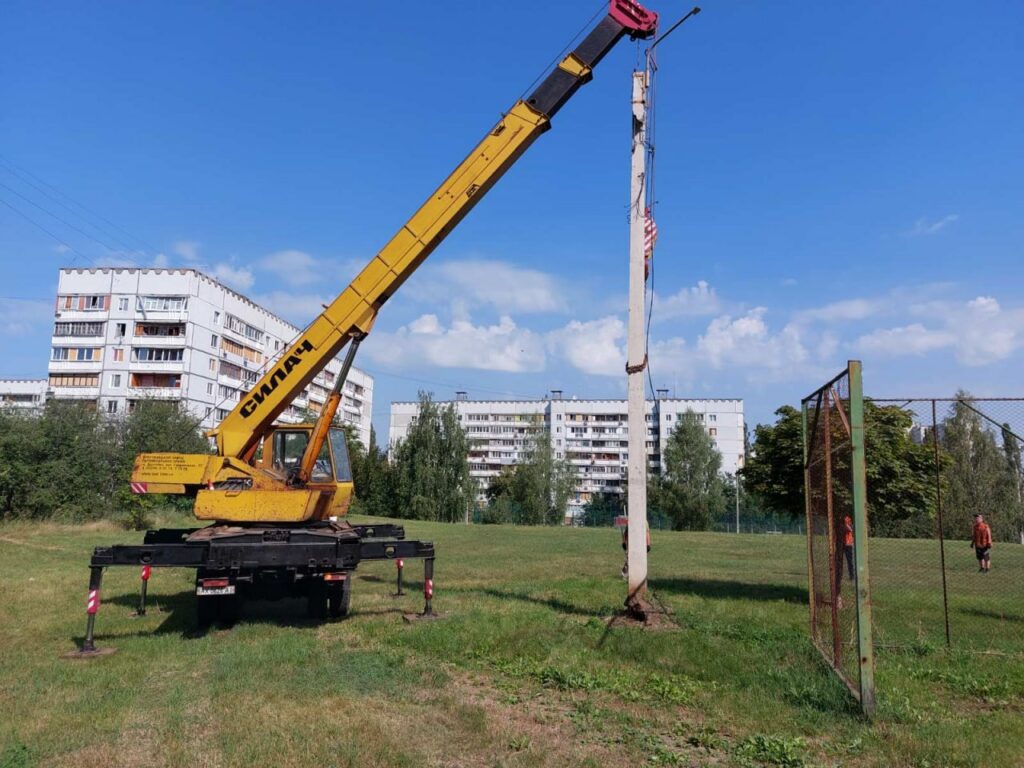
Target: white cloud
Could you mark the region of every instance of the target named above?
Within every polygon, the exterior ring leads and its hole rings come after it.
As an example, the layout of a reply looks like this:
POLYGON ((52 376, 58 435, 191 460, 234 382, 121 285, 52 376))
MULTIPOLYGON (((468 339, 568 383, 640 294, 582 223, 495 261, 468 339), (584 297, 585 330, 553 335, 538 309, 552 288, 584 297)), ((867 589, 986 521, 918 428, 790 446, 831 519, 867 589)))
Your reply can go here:
POLYGON ((802 311, 797 313, 794 319, 799 322, 811 321, 836 322, 846 322, 866 319, 882 311, 886 305, 883 301, 876 299, 855 298, 834 302, 820 307, 802 311))
POLYGON ((393 333, 374 333, 369 337, 366 347, 368 357, 378 364, 393 367, 412 368, 430 366, 498 371, 513 373, 542 371, 545 366, 544 344, 541 336, 518 326, 509 316, 502 316, 497 324, 476 326, 468 319, 456 319, 446 328, 435 314, 425 314, 393 333))
POLYGON ((959 218, 959 214, 950 214, 936 220, 930 221, 924 217, 920 218, 916 221, 911 229, 906 232, 907 236, 911 237, 932 235, 936 234, 948 226, 956 222, 959 218))
POLYGON ((756 308, 735 319, 727 315, 713 319, 704 334, 698 339, 697 350, 701 358, 716 369, 728 366, 777 370, 790 368, 807 360, 808 352, 802 343, 798 329, 792 324, 787 325, 777 334, 770 333, 764 318, 767 310, 763 308, 756 308))
POLYGON ((69 253, 72 249, 67 245, 62 243, 55 246, 54 250, 57 254, 62 255, 69 253))
POLYGON ((39 328, 52 322, 54 307, 52 302, 35 300, 3 298, 0 302, 0 336, 20 336, 39 328))
POLYGON ((917 356, 952 345, 955 341, 954 335, 943 331, 930 330, 920 323, 915 323, 909 325, 877 330, 861 336, 855 343, 855 347, 866 354, 874 354, 885 357, 917 356))
POLYGON ((160 252, 154 257, 152 262, 152 266, 158 268, 166 268, 169 264, 169 260, 165 253, 160 252))
POLYGON ((653 314, 656 321, 660 321, 682 317, 693 317, 714 315, 722 311, 722 302, 714 289, 706 281, 700 280, 695 286, 682 288, 676 293, 665 298, 655 297, 653 314))
POLYGON ((201 245, 199 242, 190 240, 180 240, 173 243, 171 250, 177 255, 184 259, 186 262, 193 263, 197 261, 199 257, 199 252, 201 245))
POLYGON ((519 313, 550 313, 566 311, 565 290, 552 275, 541 271, 519 267, 497 260, 470 259, 458 261, 451 261, 429 266, 411 287, 413 298, 430 303, 458 301, 466 307, 491 307, 500 314, 519 313))
POLYGON ((254 284, 254 275, 250 269, 243 267, 236 267, 230 264, 224 263, 214 265, 212 269, 208 270, 208 274, 215 279, 220 281, 237 290, 243 291, 248 289, 254 284))
POLYGON ((921 320, 907 325, 875 330, 858 338, 853 345, 856 349, 886 357, 917 356, 944 349, 950 349, 961 364, 973 367, 986 365, 1007 359, 1024 346, 1024 308, 1004 309, 994 297, 981 296, 963 303, 935 301, 913 306, 909 311, 921 320))
POLYGON ((299 327, 304 327, 323 311, 323 305, 329 303, 329 298, 320 294, 306 293, 296 293, 285 291, 273 291, 267 294, 255 295, 251 297, 254 301, 299 327))
POLYGON ((548 345, 551 350, 563 357, 576 368, 587 374, 609 376, 624 376, 625 352, 623 341, 626 336, 626 327, 622 320, 615 316, 608 316, 595 321, 583 322, 574 320, 561 329, 548 333, 548 345))
POLYGON ((288 285, 295 287, 311 285, 325 278, 325 270, 315 258, 303 251, 292 249, 273 252, 258 262, 258 268, 263 271, 269 272, 288 285))

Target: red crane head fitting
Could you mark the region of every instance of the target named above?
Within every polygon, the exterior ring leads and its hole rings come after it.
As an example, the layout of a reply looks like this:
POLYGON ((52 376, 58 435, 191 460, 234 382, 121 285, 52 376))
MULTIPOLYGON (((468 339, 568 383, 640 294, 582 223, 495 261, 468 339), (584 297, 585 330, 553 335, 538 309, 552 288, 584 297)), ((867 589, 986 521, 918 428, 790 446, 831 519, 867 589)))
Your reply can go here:
POLYGON ((609 9, 609 16, 629 30, 631 38, 650 38, 656 33, 658 14, 645 8, 641 5, 631 0, 610 0, 609 9))

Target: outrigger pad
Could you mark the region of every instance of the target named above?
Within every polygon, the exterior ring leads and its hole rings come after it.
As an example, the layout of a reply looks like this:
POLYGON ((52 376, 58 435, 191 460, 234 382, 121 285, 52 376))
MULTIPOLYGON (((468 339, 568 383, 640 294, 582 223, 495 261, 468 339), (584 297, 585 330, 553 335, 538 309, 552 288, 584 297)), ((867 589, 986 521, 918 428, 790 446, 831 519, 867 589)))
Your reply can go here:
POLYGON ((403 619, 405 622, 410 624, 422 621, 429 621, 447 618, 447 614, 436 612, 430 614, 416 613, 409 613, 403 614, 403 619))
POLYGON ((89 659, 112 655, 118 650, 109 646, 104 648, 97 648, 91 651, 87 651, 80 649, 62 654, 60 658, 76 660, 89 659))

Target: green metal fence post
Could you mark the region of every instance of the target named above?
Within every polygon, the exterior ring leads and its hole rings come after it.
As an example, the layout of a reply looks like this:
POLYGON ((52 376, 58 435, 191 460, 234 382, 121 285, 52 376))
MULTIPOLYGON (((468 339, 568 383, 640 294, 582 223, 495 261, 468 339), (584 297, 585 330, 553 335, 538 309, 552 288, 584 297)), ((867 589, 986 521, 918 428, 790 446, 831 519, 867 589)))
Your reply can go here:
POLYGON ((801 404, 802 428, 804 493, 805 497, 805 509, 807 532, 808 591, 810 612, 810 630, 812 641, 816 638, 817 619, 816 612, 816 599, 815 595, 812 526, 812 513, 810 495, 810 474, 809 470, 807 401, 803 400, 801 404))
POLYGON ((875 701, 874 668, 868 551, 867 490, 862 369, 861 361, 849 361, 848 366, 850 381, 850 413, 854 520, 857 610, 860 694, 860 701, 863 712, 870 717, 875 713, 875 701))

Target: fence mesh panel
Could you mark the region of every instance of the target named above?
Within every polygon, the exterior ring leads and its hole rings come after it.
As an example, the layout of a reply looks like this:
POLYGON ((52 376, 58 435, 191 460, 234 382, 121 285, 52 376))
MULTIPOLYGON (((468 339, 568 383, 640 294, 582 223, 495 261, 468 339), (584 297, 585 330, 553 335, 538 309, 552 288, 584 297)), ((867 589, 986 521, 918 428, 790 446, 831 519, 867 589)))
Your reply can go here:
POLYGON ((914 475, 906 493, 915 502, 894 513, 897 499, 871 499, 872 550, 878 562, 874 581, 876 638, 881 645, 946 644, 963 650, 1020 653, 1024 647, 1024 473, 1021 458, 1024 436, 1024 398, 870 398, 865 413, 869 474, 873 463, 872 437, 901 416, 900 426, 909 431, 914 475), (984 572, 974 544, 974 526, 977 513, 991 530, 992 546, 988 553, 990 570, 984 572))

